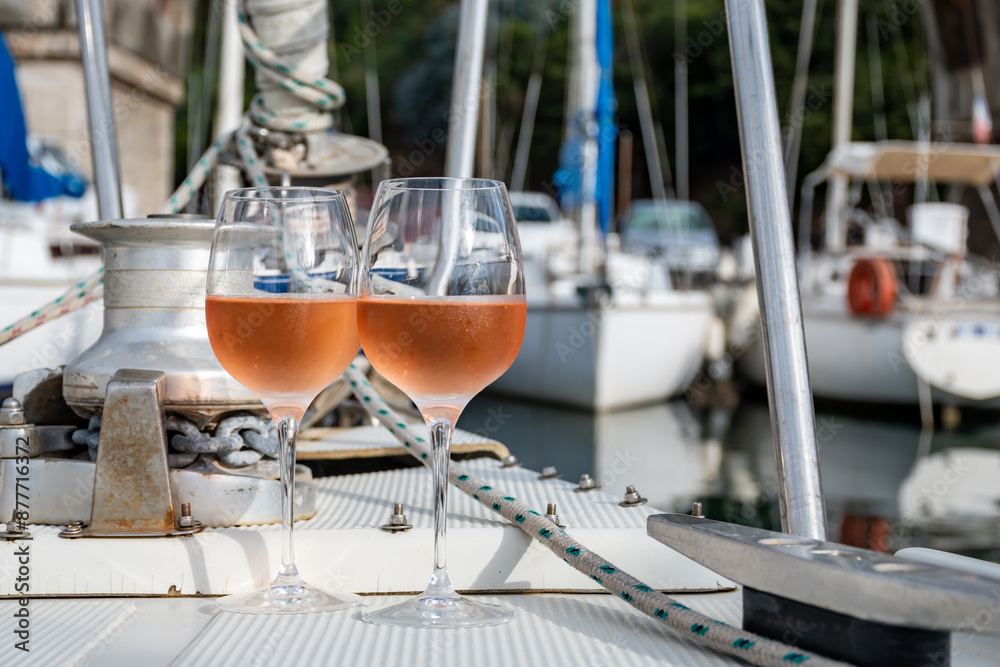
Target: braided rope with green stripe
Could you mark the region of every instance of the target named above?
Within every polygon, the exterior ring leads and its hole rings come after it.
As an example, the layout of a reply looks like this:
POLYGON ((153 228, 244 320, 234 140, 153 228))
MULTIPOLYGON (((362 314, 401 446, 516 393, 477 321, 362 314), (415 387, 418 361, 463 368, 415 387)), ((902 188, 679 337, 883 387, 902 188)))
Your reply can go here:
POLYGON ((278 87, 311 104, 322 111, 293 118, 284 118, 265 107, 262 94, 256 94, 250 104, 249 116, 260 126, 275 130, 294 132, 303 132, 329 129, 334 126, 334 118, 330 112, 343 106, 347 97, 342 87, 334 81, 324 78, 308 78, 301 75, 296 68, 281 58, 264 44, 250 25, 246 8, 246 0, 241 0, 237 13, 241 38, 245 49, 247 58, 255 68, 269 73, 279 79, 278 87))
MULTIPOLYGON (((825 667, 845 664, 730 626, 691 609, 664 594, 654 590, 586 548, 529 506, 452 463, 449 472, 449 481, 482 504, 509 520, 537 541, 542 543, 571 566, 590 577, 611 593, 648 615, 661 621, 681 634, 722 653, 735 656, 755 665, 774 666, 805 663, 825 667)), ((429 457, 427 439, 417 435, 404 424, 373 388, 363 374, 352 365, 345 374, 355 394, 370 416, 380 421, 404 446, 410 453, 427 464, 429 457)))
POLYGON ((80 281, 63 294, 52 301, 13 323, 4 327, 0 332, 0 346, 33 329, 40 325, 74 311, 102 297, 103 289, 104 269, 102 268, 80 281))
MULTIPOLYGON (((246 11, 245 0, 241 0, 238 15, 241 35, 248 59, 255 68, 263 68, 280 79, 280 87, 320 109, 320 113, 285 119, 263 107, 261 95, 255 96, 241 126, 234 131, 220 137, 213 142, 160 210, 160 214, 177 214, 182 210, 208 179, 221 154, 234 139, 249 182, 258 187, 265 187, 269 185, 259 156, 248 134, 251 120, 258 125, 279 131, 302 132, 328 129, 335 123, 330 112, 343 106, 345 99, 344 89, 336 82, 324 78, 314 79, 302 77, 294 67, 284 61, 273 51, 265 46, 249 24, 246 11)), ((103 297, 103 267, 66 293, 26 316, 0 330, 0 346, 24 333, 103 297)))

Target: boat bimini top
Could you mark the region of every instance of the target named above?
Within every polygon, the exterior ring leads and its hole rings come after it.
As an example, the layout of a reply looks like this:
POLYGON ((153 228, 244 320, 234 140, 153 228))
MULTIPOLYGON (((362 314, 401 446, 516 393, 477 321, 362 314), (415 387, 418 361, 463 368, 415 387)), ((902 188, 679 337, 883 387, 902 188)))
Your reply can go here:
POLYGON ((806 181, 819 174, 819 182, 835 175, 842 175, 852 179, 885 181, 915 182, 922 179, 949 184, 967 184, 977 188, 992 185, 1000 168, 1000 146, 988 146, 963 143, 892 141, 876 142, 848 142, 834 149, 820 168, 808 176, 806 181))
POLYGON ((838 176, 846 177, 856 184, 857 188, 852 190, 851 203, 856 204, 860 197, 860 185, 867 183, 870 189, 879 182, 897 182, 910 183, 927 182, 975 187, 981 197, 994 230, 1000 239, 1000 210, 991 189, 1000 171, 1000 146, 942 142, 883 141, 879 142, 846 142, 831 151, 822 165, 804 178, 801 188, 801 201, 799 239, 800 250, 808 250, 809 229, 811 225, 814 190, 819 184, 838 176))

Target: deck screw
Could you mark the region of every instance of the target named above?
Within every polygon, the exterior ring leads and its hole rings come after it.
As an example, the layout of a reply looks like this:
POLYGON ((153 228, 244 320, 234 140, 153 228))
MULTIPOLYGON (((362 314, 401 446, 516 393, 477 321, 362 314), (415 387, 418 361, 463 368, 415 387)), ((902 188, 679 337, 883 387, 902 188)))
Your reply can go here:
POLYGON ((6 532, 10 534, 24 534, 24 524, 17 520, 18 512, 19 511, 15 510, 12 513, 12 518, 6 525, 6 532))
POLYGON ((557 471, 556 467, 552 466, 548 466, 543 468, 542 473, 538 478, 540 480, 557 479, 563 476, 557 471))
POLYGON ((574 490, 574 492, 583 492, 600 489, 600 486, 596 484, 595 480, 588 474, 582 474, 578 485, 574 490))
POLYGON ((18 520, 18 510, 15 509, 12 513, 11 520, 5 524, 5 530, 0 530, 0 539, 13 540, 29 538, 31 534, 25 530, 24 523, 18 520))
POLYGON ((514 467, 519 465, 519 460, 512 454, 510 454, 504 458, 501 464, 500 468, 507 468, 514 467))
POLYGON ((184 529, 193 528, 197 526, 198 522, 195 521, 192 516, 190 503, 182 503, 181 508, 181 515, 178 522, 178 527, 184 529))
POLYGON ((21 402, 12 396, 4 399, 0 408, 0 425, 9 426, 23 425, 25 421, 23 409, 21 402))
POLYGON ((561 524, 557 512, 557 507, 555 503, 548 503, 545 518, 549 520, 561 529, 565 528, 565 525, 561 524))
POLYGON ((628 485, 626 488, 624 500, 618 504, 623 507, 634 507, 642 505, 646 503, 648 499, 640 496, 633 485, 628 485))
POLYGON ((692 513, 691 511, 692 516, 697 517, 703 518, 704 516, 703 510, 703 506, 701 502, 693 502, 692 507, 692 513))
POLYGON ((67 527, 60 532, 60 537, 69 538, 77 537, 83 534, 85 526, 84 521, 75 521, 70 523, 67 527))
POLYGON ((403 532, 414 527, 408 521, 404 511, 404 503, 396 502, 393 507, 393 512, 388 523, 381 525, 379 529, 389 532, 403 532))

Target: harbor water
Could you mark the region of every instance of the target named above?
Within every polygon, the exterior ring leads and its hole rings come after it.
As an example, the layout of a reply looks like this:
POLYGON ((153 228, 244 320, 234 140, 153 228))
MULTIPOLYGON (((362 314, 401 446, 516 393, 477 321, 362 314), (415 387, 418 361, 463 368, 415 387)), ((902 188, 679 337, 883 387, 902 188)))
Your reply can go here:
MULTIPOLYGON (((478 395, 464 411, 458 427, 502 441, 524 466, 536 471, 553 465, 564 480, 575 483, 587 473, 605 490, 622 497, 630 484, 657 509, 689 513, 693 501, 702 502, 709 518, 781 530, 774 451, 766 396, 762 390, 750 388, 744 392, 734 410, 696 408, 687 398, 616 412, 597 414, 487 394, 478 395)), ((893 552, 906 546, 928 546, 1000 562, 1000 424, 991 412, 944 412, 934 429, 922 429, 917 408, 890 406, 857 406, 819 402, 816 411, 819 448, 830 539, 864 547, 893 552)), ((571 508, 561 508, 559 517, 571 527, 573 521, 571 508)))

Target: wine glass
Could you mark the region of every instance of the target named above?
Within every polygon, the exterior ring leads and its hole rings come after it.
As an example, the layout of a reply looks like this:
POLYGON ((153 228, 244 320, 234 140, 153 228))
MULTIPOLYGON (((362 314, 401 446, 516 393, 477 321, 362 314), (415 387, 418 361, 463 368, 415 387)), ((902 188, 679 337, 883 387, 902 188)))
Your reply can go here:
POLYGON ((297 431, 304 412, 316 395, 343 373, 359 351, 356 310, 358 267, 357 242, 343 192, 328 189, 287 187, 232 189, 225 196, 214 232, 207 285, 206 318, 211 345, 220 363, 233 377, 259 397, 274 420, 278 436, 282 515, 281 568, 271 585, 249 593, 226 596, 217 601, 224 610, 255 613, 328 611, 356 605, 361 598, 349 593, 328 593, 302 581, 294 562, 293 525, 295 446, 297 431))
POLYGON ((517 355, 524 333, 526 310, 521 252, 513 214, 504 183, 481 179, 432 178, 384 180, 380 185, 371 212, 363 251, 358 304, 358 324, 363 348, 372 366, 414 400, 430 431, 434 506, 434 570, 424 594, 385 608, 362 612, 368 622, 412 626, 462 627, 492 625, 509 621, 514 612, 504 607, 472 601, 455 593, 446 570, 446 509, 450 447, 455 422, 470 399, 505 372, 517 355))

